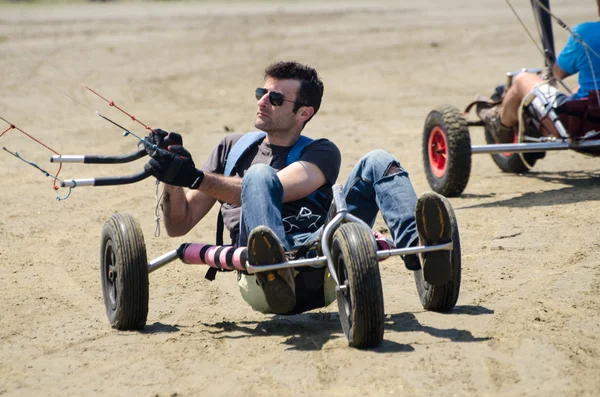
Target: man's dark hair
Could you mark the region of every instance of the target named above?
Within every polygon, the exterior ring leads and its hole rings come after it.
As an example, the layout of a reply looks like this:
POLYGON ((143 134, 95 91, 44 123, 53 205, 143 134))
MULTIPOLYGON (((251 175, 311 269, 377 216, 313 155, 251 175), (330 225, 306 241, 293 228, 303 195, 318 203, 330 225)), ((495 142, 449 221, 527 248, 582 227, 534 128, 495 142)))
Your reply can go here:
POLYGON ((314 116, 319 110, 324 90, 324 86, 318 75, 316 70, 307 65, 304 65, 294 61, 288 62, 281 61, 273 64, 267 67, 265 71, 265 79, 269 77, 274 79, 281 80, 288 79, 299 80, 301 84, 297 95, 296 102, 293 109, 294 113, 302 106, 310 106, 314 108, 314 116))

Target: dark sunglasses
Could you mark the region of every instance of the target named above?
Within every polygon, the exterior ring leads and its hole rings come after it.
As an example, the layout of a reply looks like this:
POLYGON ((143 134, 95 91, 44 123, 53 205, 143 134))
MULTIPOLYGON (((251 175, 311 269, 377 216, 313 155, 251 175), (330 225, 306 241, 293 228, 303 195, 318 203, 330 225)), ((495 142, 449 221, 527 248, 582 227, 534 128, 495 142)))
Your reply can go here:
POLYGON ((303 103, 285 99, 284 95, 281 93, 273 91, 269 91, 264 88, 256 88, 255 92, 255 96, 258 101, 268 93, 270 103, 274 106, 281 106, 283 103, 285 101, 304 106, 310 106, 303 103))

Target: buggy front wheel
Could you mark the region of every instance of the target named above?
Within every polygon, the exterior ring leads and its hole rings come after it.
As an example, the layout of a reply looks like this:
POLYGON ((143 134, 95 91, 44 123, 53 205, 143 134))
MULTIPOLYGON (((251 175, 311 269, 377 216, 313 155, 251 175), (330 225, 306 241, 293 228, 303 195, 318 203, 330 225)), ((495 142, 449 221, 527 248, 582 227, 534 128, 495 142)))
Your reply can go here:
POLYGON ((423 133, 422 150, 425 173, 429 184, 434 191, 447 197, 459 196, 465 189, 469 179, 471 168, 471 145, 467 122, 463 114, 455 106, 445 105, 430 112, 426 119, 423 133))
POLYGON ((112 327, 121 330, 142 329, 146 323, 148 310, 149 288, 147 258, 143 235, 140 226, 132 216, 115 212, 104 225, 101 238, 100 267, 104 300, 107 316, 112 327))
POLYGON ((350 346, 358 348, 371 348, 379 346, 383 340, 384 326, 384 306, 382 286, 377 255, 370 230, 363 226, 356 223, 345 223, 336 230, 333 236, 332 247, 332 256, 339 280, 340 287, 337 293, 338 306, 341 324, 350 346))
POLYGON ((431 311, 441 312, 445 312, 453 309, 458 299, 461 283, 461 258, 460 235, 454 212, 449 205, 450 209, 450 217, 453 229, 452 237, 453 249, 450 253, 452 270, 451 273, 451 278, 446 284, 435 286, 428 283, 424 280, 422 269, 414 272, 414 276, 419 297, 424 309, 431 311))

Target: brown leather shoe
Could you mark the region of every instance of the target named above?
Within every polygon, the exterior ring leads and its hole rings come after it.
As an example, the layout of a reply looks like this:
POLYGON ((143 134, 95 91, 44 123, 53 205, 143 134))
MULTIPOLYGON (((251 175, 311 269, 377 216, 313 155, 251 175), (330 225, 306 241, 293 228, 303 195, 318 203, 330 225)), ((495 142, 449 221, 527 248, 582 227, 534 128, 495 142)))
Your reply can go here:
POLYGON ((501 105, 497 105, 488 108, 482 107, 478 107, 477 112, 479 116, 485 124, 485 128, 496 143, 510 143, 514 142, 514 128, 503 125, 501 122, 500 114, 501 110, 501 105))
MULTIPOLYGON (((426 192, 420 196, 417 202, 415 213, 416 223, 420 243, 425 246, 436 245, 450 242, 452 237, 453 229, 452 221, 449 210, 450 204, 446 198, 434 192, 426 192)), ((437 286, 443 285, 450 281, 452 275, 451 252, 443 250, 424 253, 421 256, 423 272, 423 276, 426 282, 432 285, 437 286)))
MULTIPOLYGON (((296 305, 294 272, 291 268, 274 271, 256 273, 256 278, 265 295, 266 300, 272 312, 276 314, 285 314, 293 311, 296 305)), ((284 250, 277 236, 273 233, 271 229, 265 226, 258 226, 251 231, 248 240, 248 262, 253 266, 269 265, 286 262, 287 260, 284 250)))

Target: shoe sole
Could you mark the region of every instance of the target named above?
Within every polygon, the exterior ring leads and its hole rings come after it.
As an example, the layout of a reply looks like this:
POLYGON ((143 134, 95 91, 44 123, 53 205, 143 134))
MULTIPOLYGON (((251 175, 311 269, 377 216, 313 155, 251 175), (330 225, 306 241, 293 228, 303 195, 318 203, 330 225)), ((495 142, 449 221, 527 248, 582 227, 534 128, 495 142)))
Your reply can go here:
MULTIPOLYGON (((424 245, 436 245, 450 242, 452 234, 452 225, 449 213, 442 198, 438 195, 434 193, 424 193, 418 201, 416 209, 417 229, 420 237, 424 239, 424 245)), ((432 285, 437 286, 443 285, 450 281, 452 274, 451 251, 435 251, 422 254, 422 262, 423 276, 426 282, 432 285)))
MULTIPOLYGON (((258 281, 264 293, 268 305, 272 312, 276 314, 285 314, 290 312, 295 308, 296 302, 294 291, 279 273, 275 271, 261 272, 255 274, 258 281)), ((280 243, 269 228, 262 229, 260 227, 253 230, 249 237, 248 262, 255 266, 274 264, 286 262, 287 260, 284 253, 280 249, 280 243)), ((294 271, 290 269, 283 269, 286 271, 294 271)))

